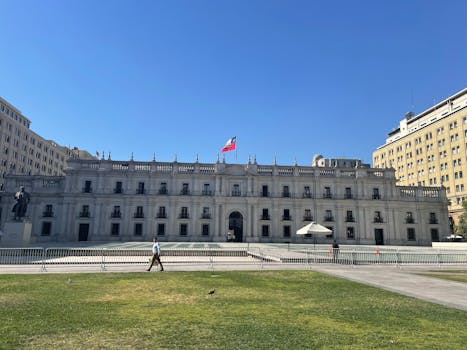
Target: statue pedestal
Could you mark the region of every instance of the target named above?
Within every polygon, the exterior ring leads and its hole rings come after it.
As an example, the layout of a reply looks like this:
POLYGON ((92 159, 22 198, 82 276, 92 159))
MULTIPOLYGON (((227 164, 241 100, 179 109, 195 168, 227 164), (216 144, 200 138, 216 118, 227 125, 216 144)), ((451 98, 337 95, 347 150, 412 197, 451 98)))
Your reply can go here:
POLYGON ((7 247, 19 247, 30 244, 32 228, 32 222, 16 221, 7 221, 4 226, 3 234, 0 239, 0 246, 7 247))

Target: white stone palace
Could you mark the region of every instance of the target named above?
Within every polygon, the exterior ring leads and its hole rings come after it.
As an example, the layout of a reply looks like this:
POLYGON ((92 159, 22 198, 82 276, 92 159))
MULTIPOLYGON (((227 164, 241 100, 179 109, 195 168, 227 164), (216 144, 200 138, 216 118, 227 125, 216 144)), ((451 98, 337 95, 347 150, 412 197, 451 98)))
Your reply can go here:
POLYGON ((298 166, 260 165, 249 160, 246 164, 228 164, 219 160, 215 163, 199 163, 119 161, 69 158, 64 176, 22 175, 7 175, 4 190, 1 194, 1 227, 12 220, 13 194, 23 185, 31 198, 25 219, 32 223, 31 242, 90 241, 150 241, 155 234, 163 241, 180 241, 223 242, 230 240, 241 242, 273 242, 314 243, 314 237, 296 235, 296 230, 313 221, 330 228, 333 232, 331 236, 315 238, 317 243, 328 243, 335 239, 342 244, 430 245, 449 233, 447 199, 444 187, 397 186, 393 168, 376 169, 355 160, 326 162, 320 161, 321 156, 314 156, 314 166, 298 166))

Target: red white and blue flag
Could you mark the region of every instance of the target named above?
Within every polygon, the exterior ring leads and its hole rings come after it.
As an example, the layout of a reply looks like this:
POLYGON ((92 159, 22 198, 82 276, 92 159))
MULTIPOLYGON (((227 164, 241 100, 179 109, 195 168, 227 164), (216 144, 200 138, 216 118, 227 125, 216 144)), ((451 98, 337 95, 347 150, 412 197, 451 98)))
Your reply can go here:
POLYGON ((233 151, 231 150, 236 150, 237 139, 236 136, 228 140, 225 145, 222 149, 221 151, 224 152, 233 151))

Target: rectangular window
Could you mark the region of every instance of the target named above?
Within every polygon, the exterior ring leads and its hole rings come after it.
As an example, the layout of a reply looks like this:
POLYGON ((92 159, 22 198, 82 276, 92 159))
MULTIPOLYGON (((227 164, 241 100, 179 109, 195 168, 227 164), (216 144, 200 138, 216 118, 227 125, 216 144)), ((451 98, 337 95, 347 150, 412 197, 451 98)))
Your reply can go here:
POLYGON ((188 211, 188 207, 181 207, 180 217, 179 218, 183 219, 187 219, 189 218, 188 211))
POLYGON ((333 221, 332 210, 326 210, 325 212, 324 221, 331 222, 329 221, 333 221))
POLYGON ((143 224, 141 223, 135 223, 134 230, 134 235, 137 236, 142 236, 143 230, 143 224))
POLYGON ((268 237, 269 235, 269 225, 262 225, 262 237, 268 237))
POLYGON ((411 212, 407 212, 406 215, 406 223, 410 224, 414 223, 413 213, 411 212))
POLYGON ((138 218, 144 218, 143 207, 144 206, 137 206, 136 209, 135 217, 138 218))
POLYGON ((122 182, 118 181, 119 182, 116 182, 115 186, 114 193, 119 194, 123 192, 122 189, 122 182))
POLYGON ((373 188, 373 197, 371 198, 376 199, 380 199, 380 197, 379 188, 373 188))
POLYGON ((283 236, 284 238, 288 238, 291 237, 291 227, 288 225, 284 226, 283 227, 283 236))
POLYGON ((313 218, 311 214, 311 209, 305 209, 304 212, 304 216, 303 221, 313 221, 313 218))
POLYGON ((111 218, 121 218, 120 206, 114 206, 113 210, 111 214, 111 218))
POLYGON ((383 217, 382 219, 381 212, 379 211, 375 211, 374 214, 374 222, 377 223, 382 223, 383 221, 383 217))
POLYGON ((111 235, 113 236, 117 236, 119 235, 119 231, 120 225, 119 223, 112 223, 111 226, 111 235))
POLYGON ((163 223, 159 223, 157 227, 157 235, 160 236, 164 236, 165 234, 165 224, 163 223))
POLYGON ((330 187, 326 187, 325 186, 324 191, 323 197, 326 198, 332 198, 331 189, 330 187))
POLYGON ((43 217, 53 217, 53 205, 49 204, 48 203, 45 207, 45 209, 43 213, 43 217))
POLYGON ((188 195, 189 193, 189 184, 187 183, 183 183, 182 186, 181 194, 184 195, 188 195))
POLYGON ((203 207, 202 219, 210 219, 211 217, 210 212, 210 208, 208 207, 203 207))
POLYGON ((268 220, 270 219, 268 211, 269 210, 264 208, 263 207, 262 212, 261 220, 268 220))
POLYGON ((355 221, 353 216, 353 212, 351 211, 347 211, 346 214, 346 222, 353 222, 355 221))
POLYGON ((206 196, 208 196, 212 195, 211 189, 210 188, 210 184, 204 184, 203 188, 203 192, 202 194, 206 196))
POLYGON ((438 219, 437 221, 436 213, 432 212, 430 212, 429 217, 429 223, 432 224, 438 224, 438 219))
POLYGON ((84 193, 91 193, 92 191, 92 182, 88 180, 86 180, 85 183, 83 190, 84 193))
POLYGON ((290 197, 289 186, 283 186, 282 197, 290 197))
POLYGON ((291 220, 290 211, 289 209, 284 209, 283 212, 283 218, 281 219, 286 220, 291 220))
POLYGON ((160 206, 157 214, 157 218, 164 218, 168 217, 166 215, 166 210, 165 206, 160 206))
POLYGON ((202 235, 204 236, 208 236, 209 234, 209 224, 202 224, 202 235))
POLYGON ((352 191, 350 187, 346 187, 345 189, 345 193, 344 198, 347 199, 351 199, 352 197, 352 191))
POLYGON ((182 223, 181 225, 180 223, 180 232, 179 232, 181 236, 187 236, 187 225, 186 223, 182 223))
POLYGON ((347 239, 355 239, 355 236, 354 227, 347 227, 347 231, 346 229, 347 235, 347 239))
POLYGON ((268 187, 267 185, 263 185, 262 188, 262 197, 268 197, 269 195, 268 191, 268 187))
POLYGON ((160 183, 159 194, 167 194, 168 190, 167 192, 167 183, 163 182, 160 183))
POLYGON ((239 184, 234 184, 232 188, 232 196, 241 196, 241 193, 239 184))
POLYGON ((304 186, 304 192, 303 197, 306 198, 311 198, 311 194, 310 187, 308 186, 304 186))
POLYGON ((52 224, 51 222, 43 222, 42 225, 41 232, 41 236, 50 236, 51 232, 51 228, 52 224))
POLYGON ((89 206, 90 205, 84 205, 83 204, 82 209, 80 213, 80 217, 90 217, 89 206))
POLYGON ((407 228, 407 239, 410 241, 414 241, 416 240, 415 233, 415 229, 413 228, 407 228))
POLYGON ((138 182, 138 186, 137 189, 136 194, 143 194, 145 193, 144 182, 138 182))

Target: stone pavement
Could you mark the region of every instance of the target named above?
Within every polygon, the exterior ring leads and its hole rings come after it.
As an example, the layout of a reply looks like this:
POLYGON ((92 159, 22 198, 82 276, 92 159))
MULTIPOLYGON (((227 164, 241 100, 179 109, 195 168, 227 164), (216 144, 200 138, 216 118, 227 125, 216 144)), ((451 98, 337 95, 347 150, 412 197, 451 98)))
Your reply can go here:
MULTIPOLYGON (((458 282, 435 278, 420 274, 435 270, 443 271, 460 269, 466 271, 467 266, 452 266, 440 268, 432 265, 421 265, 396 267, 392 265, 360 265, 354 266, 330 264, 312 264, 307 266, 299 264, 267 264, 263 265, 247 263, 227 264, 215 264, 211 266, 200 261, 200 264, 193 263, 187 264, 165 264, 165 274, 174 271, 204 271, 251 270, 266 270, 307 269, 350 280, 427 301, 467 311, 467 283, 458 282)), ((142 264, 118 264, 106 266, 104 270, 98 265, 48 265, 46 271, 42 271, 38 265, 0 265, 0 274, 18 274, 25 273, 30 274, 53 273, 83 273, 144 272, 147 266, 142 264)), ((151 273, 159 273, 154 269, 151 273)))

